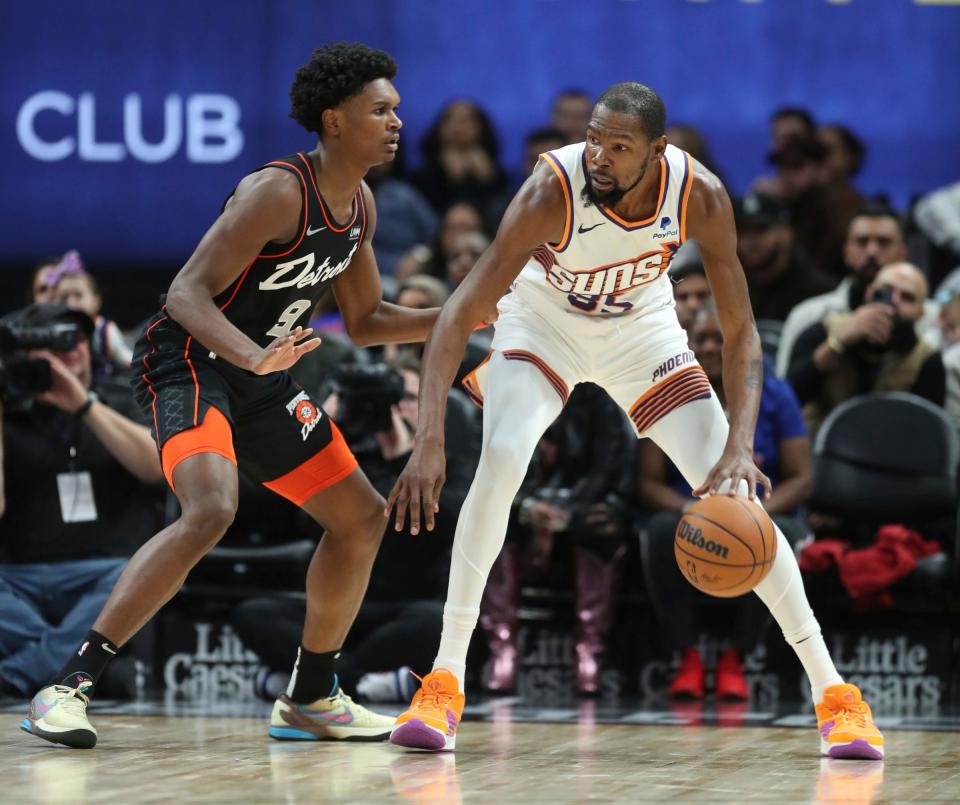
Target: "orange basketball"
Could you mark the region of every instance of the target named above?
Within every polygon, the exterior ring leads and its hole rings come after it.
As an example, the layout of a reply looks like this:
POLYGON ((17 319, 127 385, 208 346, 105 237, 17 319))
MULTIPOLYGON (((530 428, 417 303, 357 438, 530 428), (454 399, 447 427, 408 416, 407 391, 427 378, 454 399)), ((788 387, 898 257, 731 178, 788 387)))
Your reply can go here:
POLYGON ((777 538, 772 520, 760 505, 742 496, 714 495, 698 501, 680 519, 675 536, 675 554, 680 570, 690 583, 705 593, 720 597, 735 597, 747 593, 763 580, 772 567, 777 548, 777 538))

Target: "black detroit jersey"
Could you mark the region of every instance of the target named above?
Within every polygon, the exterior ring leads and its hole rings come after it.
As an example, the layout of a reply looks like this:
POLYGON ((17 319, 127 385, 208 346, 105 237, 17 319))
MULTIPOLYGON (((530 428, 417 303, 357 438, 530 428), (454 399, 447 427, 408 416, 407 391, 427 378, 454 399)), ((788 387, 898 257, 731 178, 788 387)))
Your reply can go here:
MULTIPOLYGON (((298 153, 260 167, 284 170, 294 173, 301 185, 302 209, 296 236, 286 244, 266 244, 260 254, 245 268, 234 282, 213 300, 228 320, 260 346, 266 346, 278 336, 289 335, 298 324, 307 325, 312 309, 332 280, 346 269, 366 234, 366 211, 361 187, 355 195, 349 222, 337 223, 320 195, 310 160, 305 154, 298 153)), ((219 409, 234 426, 247 408, 261 413, 273 405, 284 409, 298 390, 285 371, 260 376, 217 357, 161 309, 151 320, 135 346, 134 365, 143 370, 133 381, 135 396, 152 421, 159 446, 181 430, 200 425, 210 405, 219 409)))
POLYGON ((230 286, 214 298, 214 302, 230 322, 261 346, 266 346, 277 337, 289 335, 297 325, 305 326, 313 309, 333 279, 346 269, 366 234, 367 217, 362 189, 358 189, 354 197, 352 213, 348 222, 341 224, 335 220, 319 192, 312 164, 307 154, 299 153, 270 162, 258 169, 280 169, 293 173, 300 183, 303 203, 298 233, 286 244, 269 243, 230 286))

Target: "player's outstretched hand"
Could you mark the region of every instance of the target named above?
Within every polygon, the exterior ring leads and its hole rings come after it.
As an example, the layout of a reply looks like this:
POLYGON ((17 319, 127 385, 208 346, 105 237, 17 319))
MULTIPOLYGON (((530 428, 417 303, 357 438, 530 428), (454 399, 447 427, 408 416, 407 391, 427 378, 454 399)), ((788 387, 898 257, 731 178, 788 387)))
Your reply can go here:
POLYGON ((434 529, 434 517, 439 508, 438 502, 440 491, 445 480, 445 458, 442 446, 430 445, 425 446, 417 443, 404 469, 389 494, 384 514, 389 518, 391 510, 396 507, 394 529, 399 532, 403 529, 408 509, 410 514, 410 535, 418 535, 420 528, 422 511, 427 532, 434 529))
POLYGON ((703 484, 698 488, 693 490, 693 495, 698 497, 708 494, 717 494, 725 481, 731 481, 727 493, 732 496, 736 494, 741 480, 746 480, 749 499, 755 499, 757 486, 761 485, 764 491, 763 500, 769 499, 772 487, 770 480, 756 465, 751 454, 745 450, 728 447, 711 470, 703 484))
POLYGON ((263 375, 290 368, 305 354, 317 348, 322 340, 318 337, 303 341, 314 332, 312 328, 303 328, 298 326, 290 335, 278 337, 261 351, 251 367, 251 371, 259 375, 263 375))

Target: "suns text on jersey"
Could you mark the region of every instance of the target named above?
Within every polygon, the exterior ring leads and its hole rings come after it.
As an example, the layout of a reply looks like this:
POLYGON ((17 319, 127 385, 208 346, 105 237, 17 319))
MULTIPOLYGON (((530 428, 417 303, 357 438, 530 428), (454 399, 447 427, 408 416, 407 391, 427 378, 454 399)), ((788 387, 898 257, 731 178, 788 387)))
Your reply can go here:
POLYGON ((553 264, 546 272, 547 281, 555 288, 563 293, 606 294, 621 294, 656 280, 668 267, 680 244, 676 242, 663 243, 660 248, 631 259, 585 271, 575 271, 567 269, 558 264, 553 264))

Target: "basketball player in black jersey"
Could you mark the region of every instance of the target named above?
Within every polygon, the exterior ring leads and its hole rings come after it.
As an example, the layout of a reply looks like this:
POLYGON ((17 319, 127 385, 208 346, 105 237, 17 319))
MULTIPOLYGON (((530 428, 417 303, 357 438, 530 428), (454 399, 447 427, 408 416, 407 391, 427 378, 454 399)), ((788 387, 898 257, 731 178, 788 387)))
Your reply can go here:
POLYGON ((358 44, 337 44, 318 49, 297 73, 291 89, 292 117, 320 138, 315 150, 272 161, 244 178, 169 289, 165 303, 137 344, 135 364, 142 372, 134 390, 151 418, 165 476, 181 504, 181 517, 146 543, 131 559, 90 632, 54 681, 35 696, 22 728, 48 740, 74 747, 93 747, 98 735, 85 716, 87 700, 108 661, 180 588, 192 566, 217 543, 233 520, 237 504, 239 470, 300 506, 326 529, 307 574, 307 612, 301 645, 288 692, 276 701, 268 733, 279 739, 386 739, 394 721, 355 705, 337 684, 334 661, 359 607, 385 526, 384 503, 361 471, 334 423, 285 371, 321 343, 304 324, 327 286, 333 288, 349 337, 358 345, 423 341, 439 311, 402 308, 382 301, 379 275, 371 245, 376 223, 374 200, 362 178, 370 167, 393 159, 398 146, 398 95, 391 82, 397 67, 389 55, 358 44))

